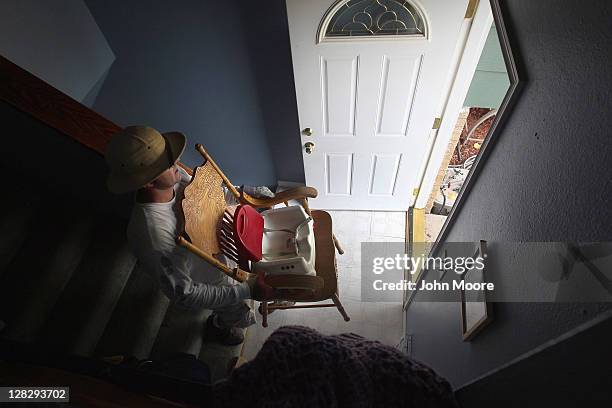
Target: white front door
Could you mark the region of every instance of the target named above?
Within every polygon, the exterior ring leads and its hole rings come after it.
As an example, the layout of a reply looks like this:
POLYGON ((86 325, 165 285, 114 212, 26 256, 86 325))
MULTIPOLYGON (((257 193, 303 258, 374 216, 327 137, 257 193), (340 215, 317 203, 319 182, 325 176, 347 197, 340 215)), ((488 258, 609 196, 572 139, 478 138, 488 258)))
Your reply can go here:
POLYGON ((413 190, 418 184, 419 172, 426 158, 433 121, 442 108, 443 94, 448 91, 449 72, 468 0, 424 0, 407 2, 402 0, 356 0, 335 2, 331 0, 286 0, 300 125, 302 130, 301 140, 307 185, 317 188, 320 195, 309 203, 313 208, 367 210, 406 210, 413 202, 413 190))

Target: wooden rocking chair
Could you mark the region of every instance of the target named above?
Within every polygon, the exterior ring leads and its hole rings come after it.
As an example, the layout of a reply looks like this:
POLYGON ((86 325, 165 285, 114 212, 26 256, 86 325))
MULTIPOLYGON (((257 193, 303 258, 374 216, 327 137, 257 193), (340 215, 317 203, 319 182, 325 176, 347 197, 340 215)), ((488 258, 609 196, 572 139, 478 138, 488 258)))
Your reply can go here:
POLYGON ((311 187, 298 187, 278 193, 274 198, 265 199, 253 197, 243 192, 239 192, 215 163, 202 145, 197 144, 196 149, 204 158, 204 163, 195 169, 191 182, 185 188, 182 203, 184 219, 184 229, 177 238, 177 242, 237 281, 244 282, 252 276, 248 261, 241 257, 232 236, 233 217, 231 212, 226 211, 226 203, 222 186, 224 184, 239 203, 256 208, 271 208, 275 205, 297 200, 314 221, 315 263, 316 276, 283 274, 266 276, 265 283, 275 289, 278 295, 273 299, 261 299, 262 325, 266 327, 269 310, 324 307, 336 307, 346 322, 350 320, 338 297, 337 271, 335 251, 344 254, 332 231, 332 221, 330 215, 325 211, 309 209, 307 199, 317 197, 317 190, 311 187), (222 253, 237 263, 238 267, 232 268, 214 257, 222 253), (310 303, 301 305, 281 305, 269 300, 279 300, 310 303), (332 303, 317 303, 331 299, 332 303))

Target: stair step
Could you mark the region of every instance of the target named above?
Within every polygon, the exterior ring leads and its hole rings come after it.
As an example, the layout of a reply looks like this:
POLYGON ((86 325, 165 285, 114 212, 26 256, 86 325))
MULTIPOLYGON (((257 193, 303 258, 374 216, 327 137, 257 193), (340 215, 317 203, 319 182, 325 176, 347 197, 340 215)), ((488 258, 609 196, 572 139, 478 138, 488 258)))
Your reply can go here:
POLYGON ((103 333, 136 262, 127 245, 125 237, 125 222, 105 217, 97 220, 94 237, 81 262, 63 292, 38 338, 39 345, 59 351, 88 356, 92 355, 99 340, 103 333))
MULTIPOLYGON (((231 371, 242 354, 244 343, 236 346, 229 346, 223 345, 209 341, 205 341, 203 344, 198 358, 207 364, 211 373, 211 381, 216 382, 226 378, 231 371)), ((246 339, 247 329, 241 329, 246 339)))
POLYGON ((56 237, 55 252, 42 261, 48 263, 40 268, 41 272, 33 283, 23 282, 25 291, 20 299, 14 300, 20 304, 19 308, 6 331, 6 337, 16 341, 29 342, 35 341, 38 334, 70 279, 80 263, 91 239, 93 224, 93 218, 88 214, 75 210, 70 212, 70 223, 63 226, 61 235, 56 237))
POLYGON ((151 359, 161 359, 178 352, 182 352, 191 354, 198 356, 202 347, 205 322, 211 312, 210 310, 189 310, 172 303, 169 306, 163 322, 161 326, 151 354, 151 359))
POLYGON ((24 243, 30 230, 30 225, 35 215, 38 204, 38 197, 31 192, 25 189, 21 189, 15 192, 15 196, 20 198, 12 200, 3 200, 0 204, 0 231, 3 231, 0 235, 0 278, 13 260, 24 243))
POLYGON ((30 221, 31 228, 25 240, 0 278, 0 318, 6 322, 8 331, 17 322, 18 316, 29 305, 28 301, 37 290, 41 289, 46 290, 42 285, 51 282, 51 286, 56 291, 51 290, 50 297, 56 296, 63 287, 63 283, 68 280, 80 258, 78 249, 86 237, 86 223, 83 213, 71 205, 50 200, 52 204, 45 205, 30 221))
MULTIPOLYGON (((210 369, 212 382, 216 382, 226 378, 235 367, 239 360, 243 359, 244 354, 243 352, 249 333, 249 328, 241 329, 246 341, 241 344, 233 346, 223 345, 206 339, 206 333, 204 333, 205 340, 202 345, 198 359, 206 363, 210 369)), ((249 299, 248 303, 251 309, 254 309, 254 301, 249 299)))
MULTIPOLYGON (((211 371, 211 378, 213 382, 226 378, 233 365, 241 355, 243 344, 235 346, 226 346, 207 340, 205 330, 206 320, 212 312, 208 310, 192 311, 170 304, 165 318, 150 356, 151 359, 163 359, 177 352, 193 354, 208 365, 211 371)), ((242 332, 246 334, 246 329, 242 332)))
POLYGON ((102 337, 95 350, 95 354, 99 356, 127 355, 142 359, 148 358, 165 316, 170 301, 161 291, 158 285, 144 269, 141 265, 137 264, 132 273, 102 337))

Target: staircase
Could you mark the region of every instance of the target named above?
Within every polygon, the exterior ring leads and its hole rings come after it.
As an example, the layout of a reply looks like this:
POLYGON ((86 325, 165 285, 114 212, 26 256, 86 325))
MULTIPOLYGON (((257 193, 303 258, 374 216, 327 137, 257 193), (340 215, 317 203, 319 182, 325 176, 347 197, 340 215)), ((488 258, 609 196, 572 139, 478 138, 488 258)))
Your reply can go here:
MULTIPOLYGON (((0 318, 5 324, 0 337, 28 344, 53 352, 98 358, 116 355, 127 355, 142 359, 161 359, 178 351, 193 354, 212 365, 213 379, 219 379, 226 375, 231 359, 239 355, 240 347, 222 347, 204 342, 203 328, 210 311, 190 312, 171 306, 168 299, 136 261, 129 249, 125 237, 126 221, 119 217, 91 210, 86 203, 72 197, 60 195, 34 180, 29 179, 18 185, 12 200, 3 200, 0 206, 0 227, 3 232, 0 241, 0 318)), ((11 174, 8 169, 2 168, 2 174, 11 174)))
POLYGON ((101 153, 117 126, 0 56, 0 121, 3 127, 3 140, 0 144, 0 167, 5 191, 0 206, 0 339, 8 339, 53 353, 70 354, 98 359, 115 355, 133 356, 139 359, 161 359, 178 352, 190 353, 209 364, 213 381, 226 377, 229 368, 241 352, 241 347, 225 347, 206 342, 203 330, 209 311, 190 312, 173 306, 135 259, 128 248, 125 233, 132 197, 110 195, 105 186, 107 170, 101 153))

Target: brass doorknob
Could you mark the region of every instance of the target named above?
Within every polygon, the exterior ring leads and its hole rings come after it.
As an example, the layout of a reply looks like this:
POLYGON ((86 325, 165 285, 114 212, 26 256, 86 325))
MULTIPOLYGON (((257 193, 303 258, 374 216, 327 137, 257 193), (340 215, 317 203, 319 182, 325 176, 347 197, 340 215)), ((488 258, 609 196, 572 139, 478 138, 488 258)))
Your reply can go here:
POLYGON ((311 142, 304 143, 305 151, 307 154, 311 154, 314 149, 315 145, 315 144, 311 142))
POLYGON ((302 134, 306 136, 312 136, 313 133, 311 128, 307 127, 302 130, 302 134))

